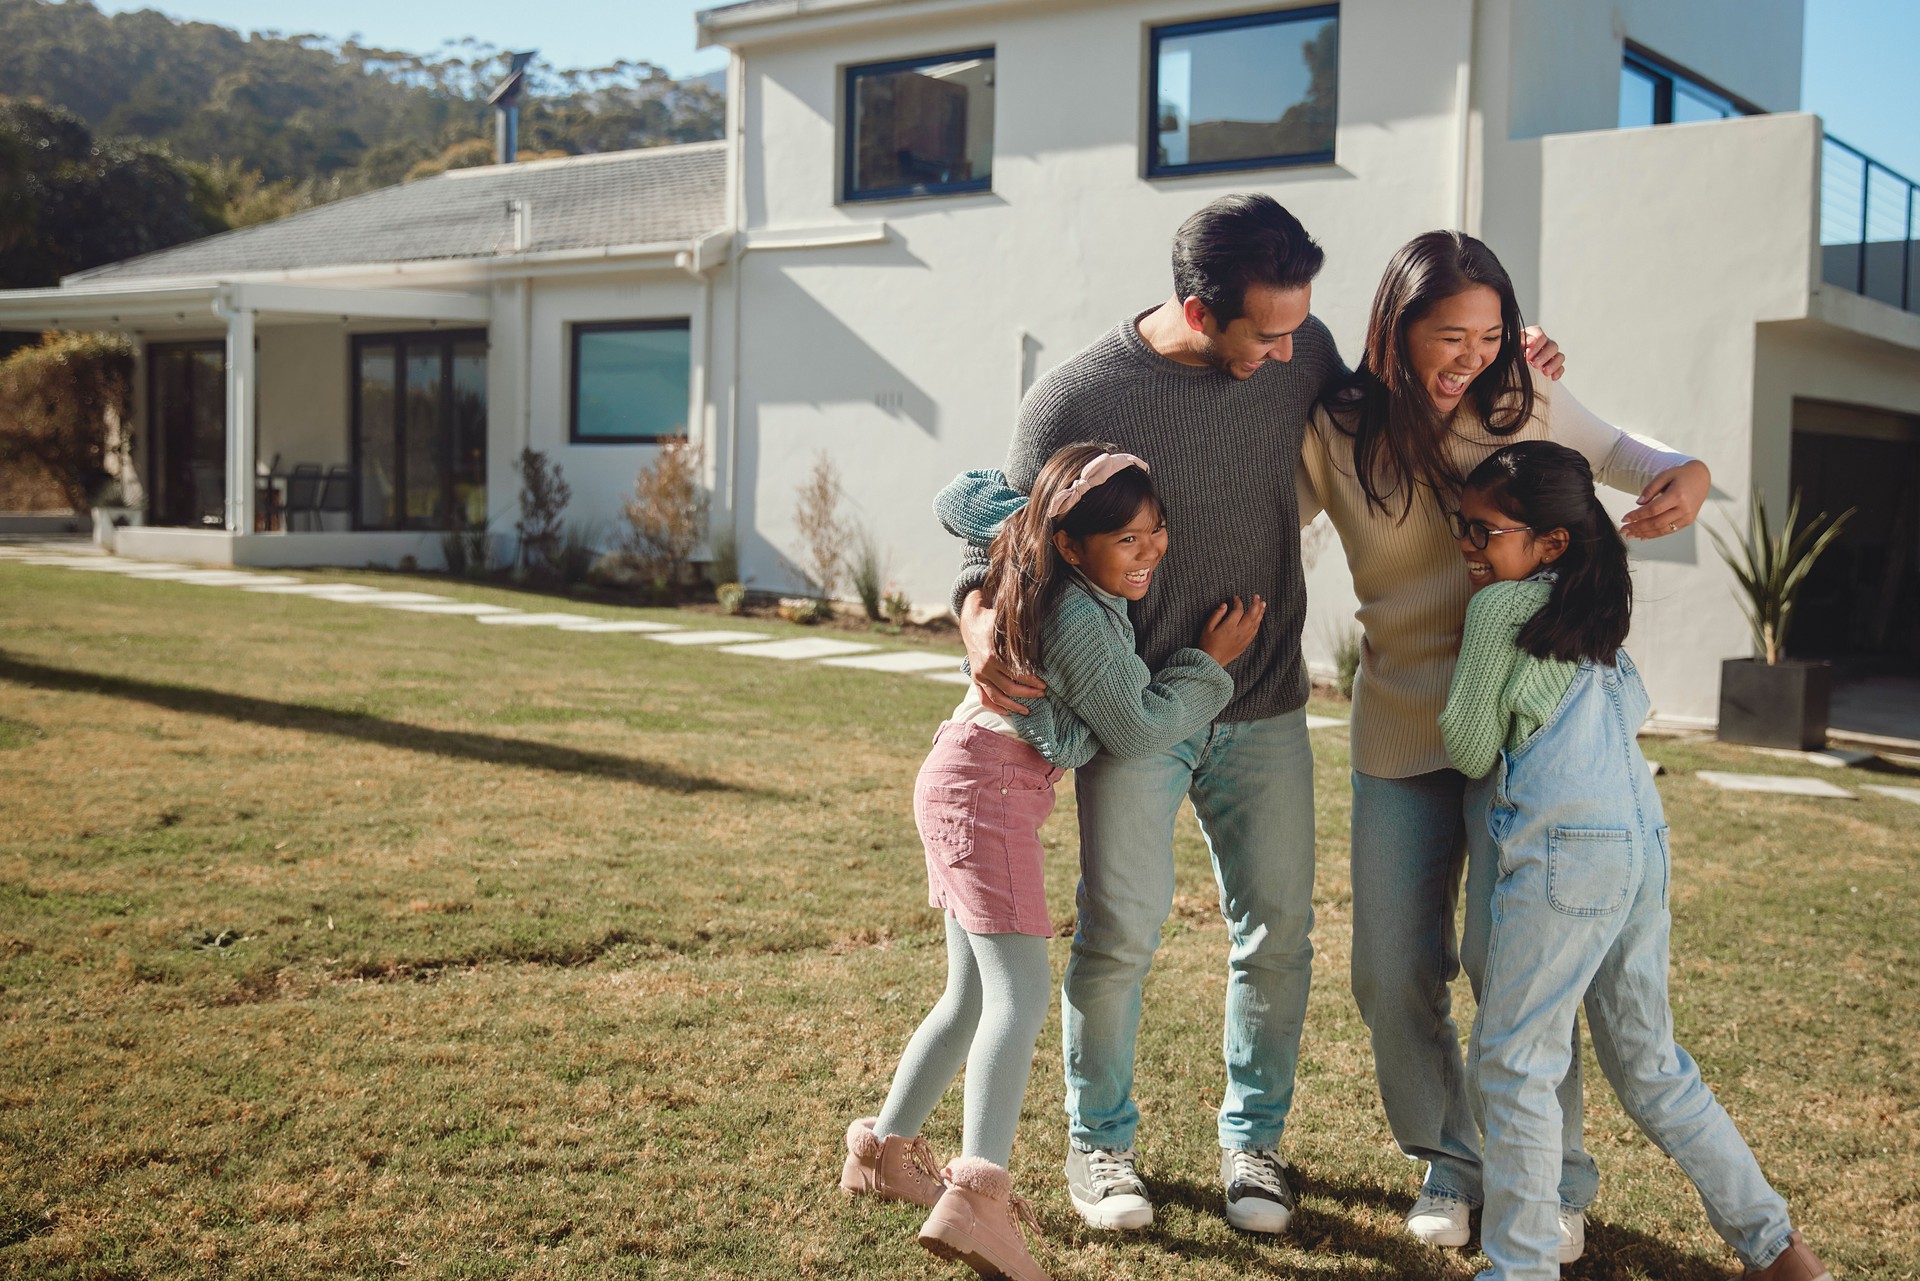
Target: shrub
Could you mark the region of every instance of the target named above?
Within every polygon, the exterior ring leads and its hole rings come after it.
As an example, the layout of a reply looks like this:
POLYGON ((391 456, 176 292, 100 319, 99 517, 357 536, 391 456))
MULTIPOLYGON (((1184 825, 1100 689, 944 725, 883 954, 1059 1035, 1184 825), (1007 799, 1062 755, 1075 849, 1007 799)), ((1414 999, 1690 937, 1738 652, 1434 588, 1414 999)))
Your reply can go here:
POLYGON ((652 464, 637 473, 633 498, 624 508, 630 527, 625 548, 642 577, 663 597, 684 579, 687 566, 705 531, 709 500, 700 478, 704 453, 698 444, 680 439, 661 446, 652 464))
POLYGON ((866 616, 870 621, 879 622, 884 618, 882 603, 885 563, 871 532, 862 526, 855 537, 850 574, 855 591, 861 602, 866 616))
POLYGON ((809 478, 798 487, 795 525, 805 547, 806 563, 803 568, 822 598, 829 603, 835 596, 843 569, 843 546, 847 540, 847 529, 838 513, 843 491, 837 470, 828 455, 823 451, 818 454, 809 478))
POLYGON ((709 539, 711 558, 707 570, 709 580, 717 585, 738 585, 742 582, 739 567, 737 540, 730 525, 712 530, 709 539))
POLYGON ((551 464, 544 453, 527 448, 522 450, 517 462, 522 484, 519 496, 520 518, 515 527, 519 542, 519 564, 529 575, 550 580, 559 576, 564 533, 562 514, 572 495, 558 464, 551 464))
POLYGON ((889 623, 895 627, 903 627, 909 619, 911 611, 911 603, 905 593, 893 583, 889 583, 881 603, 882 612, 889 623))
POLYGON ((1362 655, 1362 638, 1360 632, 1348 631, 1337 642, 1334 653, 1337 676, 1336 683, 1339 694, 1344 698, 1351 698, 1362 655))
POLYGON ((777 611, 780 617, 794 623, 806 625, 819 622, 831 616, 831 611, 826 601, 810 597, 787 597, 780 600, 777 611))
POLYGON ((85 333, 49 334, 38 345, 21 349, 0 364, 0 469, 22 487, 53 492, 69 508, 85 512, 110 480, 119 479, 131 489, 134 475, 126 426, 130 419, 133 358, 130 343, 118 335, 85 333), (29 477, 41 478, 37 487, 26 482, 29 477))
POLYGON ((595 545, 598 540, 594 528, 569 523, 564 526, 559 551, 554 564, 554 569, 561 583, 569 587, 585 583, 599 555, 595 545))
POLYGON ((456 521, 453 527, 441 535, 441 546, 449 573, 455 576, 485 578, 491 569, 491 521, 472 522, 461 520, 456 505, 456 521))
POLYGON ((720 582, 715 589, 716 600, 726 614, 740 614, 743 610, 746 598, 746 587, 737 581, 720 582))

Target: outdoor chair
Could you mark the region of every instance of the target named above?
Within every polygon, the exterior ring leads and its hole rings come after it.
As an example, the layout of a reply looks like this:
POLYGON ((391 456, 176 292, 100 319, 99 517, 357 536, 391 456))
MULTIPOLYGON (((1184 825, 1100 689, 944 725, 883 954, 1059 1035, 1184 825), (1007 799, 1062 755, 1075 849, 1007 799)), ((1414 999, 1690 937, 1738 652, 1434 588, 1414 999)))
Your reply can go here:
POLYGON ((286 529, 291 532, 296 526, 297 518, 305 514, 310 529, 320 529, 320 504, 324 481, 322 469, 319 464, 302 463, 295 464, 288 478, 286 504, 286 529))
POLYGON ((337 464, 327 470, 318 507, 318 520, 321 528, 328 528, 326 516, 336 514, 342 517, 339 528, 351 529, 354 506, 355 477, 352 467, 337 464))

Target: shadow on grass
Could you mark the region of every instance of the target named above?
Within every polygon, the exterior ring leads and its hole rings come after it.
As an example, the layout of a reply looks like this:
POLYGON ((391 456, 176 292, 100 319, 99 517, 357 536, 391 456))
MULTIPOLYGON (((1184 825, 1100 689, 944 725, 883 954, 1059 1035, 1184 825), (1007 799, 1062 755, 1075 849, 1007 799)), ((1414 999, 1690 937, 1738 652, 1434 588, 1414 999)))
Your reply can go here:
MULTIPOLYGON (((1357 1257, 1351 1263, 1313 1274, 1325 1281, 1378 1281, 1383 1264, 1395 1277, 1444 1279, 1461 1273, 1440 1260, 1467 1261, 1479 1250, 1478 1232, 1464 1253, 1420 1245, 1398 1230, 1381 1231, 1340 1214, 1302 1206, 1280 1243, 1357 1257)), ((1727 1281, 1727 1265, 1683 1251, 1649 1235, 1589 1218, 1584 1258, 1559 1270, 1564 1281, 1621 1281, 1633 1277, 1657 1277, 1665 1281, 1727 1281)), ((1148 1232, 1172 1252, 1185 1257, 1217 1257, 1235 1260, 1250 1272, 1280 1277, 1295 1274, 1278 1259, 1262 1259, 1256 1247, 1264 1238, 1240 1233, 1232 1243, 1189 1237, 1157 1227, 1148 1232)), ((1412 1198, 1370 1184, 1311 1177, 1295 1167, 1290 1180, 1299 1196, 1323 1197, 1343 1205, 1370 1205, 1390 1210, 1397 1219, 1412 1209, 1412 1198)), ((1222 1194, 1218 1183, 1155 1179, 1148 1182, 1163 1200, 1187 1206, 1198 1214, 1212 1216, 1222 1213, 1222 1194)))
POLYGON ((82 671, 23 661, 0 653, 0 679, 19 685, 127 699, 178 712, 340 737, 456 759, 602 778, 676 792, 726 792, 772 797, 770 789, 745 787, 640 758, 576 749, 552 744, 472 732, 430 728, 359 713, 253 697, 197 687, 82 671))

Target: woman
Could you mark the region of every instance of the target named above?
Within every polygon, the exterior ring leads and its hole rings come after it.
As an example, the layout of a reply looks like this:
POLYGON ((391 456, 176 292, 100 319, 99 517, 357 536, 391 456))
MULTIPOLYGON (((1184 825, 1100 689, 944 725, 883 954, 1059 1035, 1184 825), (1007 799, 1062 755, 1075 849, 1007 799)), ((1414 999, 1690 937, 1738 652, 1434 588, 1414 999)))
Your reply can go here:
MULTIPOLYGON (((1484 959, 1486 891, 1471 881, 1464 948, 1456 948, 1452 925, 1468 836, 1465 813, 1473 783, 1451 767, 1439 729, 1471 590, 1447 517, 1464 476, 1499 447, 1519 439, 1552 439, 1584 454, 1600 482, 1639 496, 1621 531, 1632 539, 1665 536, 1693 522, 1709 490, 1706 465, 1611 427, 1526 366, 1519 309, 1509 276, 1483 242, 1444 230, 1420 235, 1395 254, 1375 295, 1361 367, 1324 395, 1306 434, 1299 480, 1301 520, 1327 512, 1347 551, 1364 634, 1351 723, 1354 799, 1351 858, 1354 920, 1352 987, 1372 1039, 1376 1074, 1391 1128, 1402 1152, 1429 1165, 1407 1229, 1432 1245, 1466 1245, 1469 1211, 1481 1202, 1480 1137, 1446 989, 1464 957, 1476 992, 1484 959)), ((1584 1210, 1597 1188, 1597 1174, 1580 1143, 1580 1082, 1576 1066, 1559 1093, 1566 1129, 1561 1184, 1561 1261, 1577 1259, 1584 1248, 1584 1210)))

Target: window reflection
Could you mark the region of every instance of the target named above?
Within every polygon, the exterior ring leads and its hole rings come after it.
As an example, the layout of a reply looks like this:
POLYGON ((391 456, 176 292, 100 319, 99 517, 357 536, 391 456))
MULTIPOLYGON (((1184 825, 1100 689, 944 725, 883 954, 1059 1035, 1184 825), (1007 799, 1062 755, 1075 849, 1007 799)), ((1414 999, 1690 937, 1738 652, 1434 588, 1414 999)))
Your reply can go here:
POLYGON ((1326 160, 1332 158, 1337 111, 1338 23, 1336 8, 1320 8, 1164 27, 1153 32, 1154 155, 1148 171, 1152 174, 1326 160))
POLYGON ((990 189, 993 148, 995 63, 992 49, 850 68, 846 96, 851 121, 846 164, 846 199, 867 199, 990 189))

